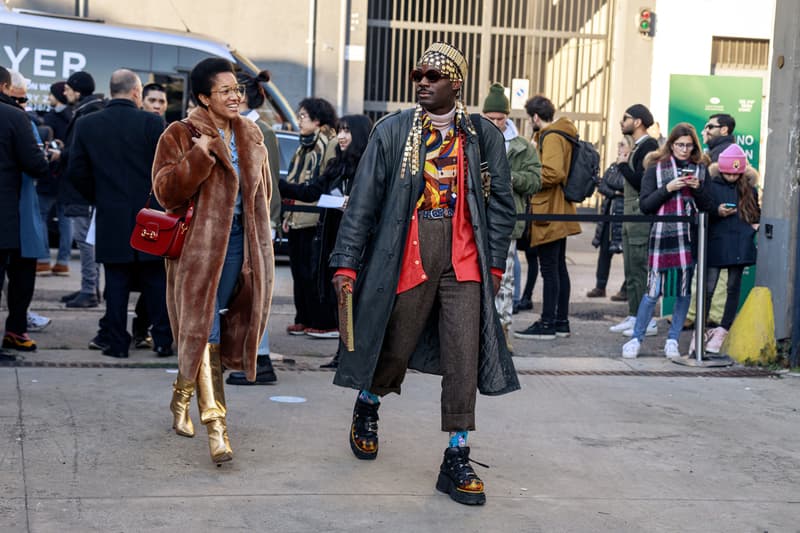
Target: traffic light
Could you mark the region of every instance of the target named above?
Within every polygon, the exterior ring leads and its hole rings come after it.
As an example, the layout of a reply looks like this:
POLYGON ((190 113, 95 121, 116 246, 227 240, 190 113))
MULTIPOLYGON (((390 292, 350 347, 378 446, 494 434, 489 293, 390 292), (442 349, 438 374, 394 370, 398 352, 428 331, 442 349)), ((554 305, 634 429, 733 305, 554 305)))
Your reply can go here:
POLYGON ((653 35, 654 27, 654 22, 655 14, 651 9, 645 8, 640 10, 638 28, 640 35, 645 36, 651 37, 653 35))

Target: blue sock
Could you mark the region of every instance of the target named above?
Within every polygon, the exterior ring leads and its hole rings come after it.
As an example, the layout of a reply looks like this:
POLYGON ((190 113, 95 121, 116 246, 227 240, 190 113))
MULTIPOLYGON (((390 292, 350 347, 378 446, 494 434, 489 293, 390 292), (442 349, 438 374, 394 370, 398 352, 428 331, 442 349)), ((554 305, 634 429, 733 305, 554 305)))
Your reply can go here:
POLYGON ((373 394, 366 390, 361 390, 358 396, 358 399, 363 402, 373 405, 380 405, 380 399, 378 395, 373 394))
POLYGON ((450 436, 449 447, 466 447, 467 445, 468 431, 460 431, 456 432, 450 432, 449 434, 450 436))

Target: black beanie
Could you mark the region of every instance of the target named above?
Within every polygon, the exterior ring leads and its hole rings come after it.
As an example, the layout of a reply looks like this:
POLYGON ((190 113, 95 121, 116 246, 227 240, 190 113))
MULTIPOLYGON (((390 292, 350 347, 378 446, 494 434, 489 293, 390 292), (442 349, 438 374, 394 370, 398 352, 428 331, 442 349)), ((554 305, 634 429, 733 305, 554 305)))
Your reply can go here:
POLYGON ((95 89, 95 83, 91 75, 83 71, 73 73, 67 80, 66 83, 69 87, 83 96, 87 96, 93 94, 95 89))
POLYGON ((633 117, 635 119, 639 119, 642 121, 642 125, 646 128, 649 128, 654 122, 653 116, 647 107, 641 104, 634 104, 627 109, 626 113, 633 117))
POLYGON ((64 93, 64 89, 66 84, 63 80, 58 82, 54 83, 50 86, 50 93, 61 103, 67 105, 68 101, 64 93))

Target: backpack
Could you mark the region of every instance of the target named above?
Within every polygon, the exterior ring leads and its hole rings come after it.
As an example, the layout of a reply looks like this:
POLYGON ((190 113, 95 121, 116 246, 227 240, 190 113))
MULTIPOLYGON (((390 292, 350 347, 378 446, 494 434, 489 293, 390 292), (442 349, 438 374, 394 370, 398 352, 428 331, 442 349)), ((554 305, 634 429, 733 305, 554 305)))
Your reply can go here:
POLYGON ((556 133, 570 142, 573 147, 570 167, 566 183, 563 187, 565 198, 568 202, 581 203, 593 194, 599 180, 600 166, 600 155, 591 143, 580 140, 578 136, 574 137, 557 130, 551 130, 544 133, 539 140, 541 146, 546 135, 550 133, 556 133))

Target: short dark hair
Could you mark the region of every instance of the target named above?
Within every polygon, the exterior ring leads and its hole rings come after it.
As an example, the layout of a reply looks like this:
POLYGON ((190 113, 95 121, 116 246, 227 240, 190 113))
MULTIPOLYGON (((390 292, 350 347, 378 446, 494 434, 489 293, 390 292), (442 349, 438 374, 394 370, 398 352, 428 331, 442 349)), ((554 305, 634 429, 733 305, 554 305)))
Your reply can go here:
POLYGON ((235 75, 235 71, 232 63, 226 59, 220 58, 207 58, 196 64, 191 71, 190 76, 191 92, 197 105, 204 108, 206 107, 199 98, 200 94, 210 97, 215 77, 219 74, 229 72, 235 75))
POLYGON ((552 122, 555 112, 555 108, 552 102, 547 98, 541 95, 536 95, 526 102, 525 107, 527 114, 532 118, 534 114, 538 115, 541 120, 545 122, 552 122))
POLYGON ((166 95, 166 90, 164 86, 156 82, 152 82, 147 84, 143 86, 142 97, 146 97, 151 91, 155 91, 164 92, 166 95))
POLYGON ((237 82, 245 86, 245 96, 247 105, 249 109, 257 109, 262 106, 266 98, 264 90, 260 83, 269 83, 271 76, 269 71, 263 70, 258 73, 255 77, 246 72, 242 71, 237 73, 237 82))
POLYGON ((324 126, 328 126, 335 129, 337 124, 337 118, 335 110, 330 102, 321 98, 305 98, 300 103, 298 107, 306 110, 311 120, 319 121, 320 127, 324 126))
POLYGON ((728 135, 732 135, 734 131, 736 123, 734 118, 729 114, 722 113, 718 114, 714 114, 709 117, 710 120, 716 118, 720 125, 728 128, 728 135))
POLYGON ((0 67, 0 85, 11 85, 11 76, 9 71, 5 68, 1 66, 0 67))

